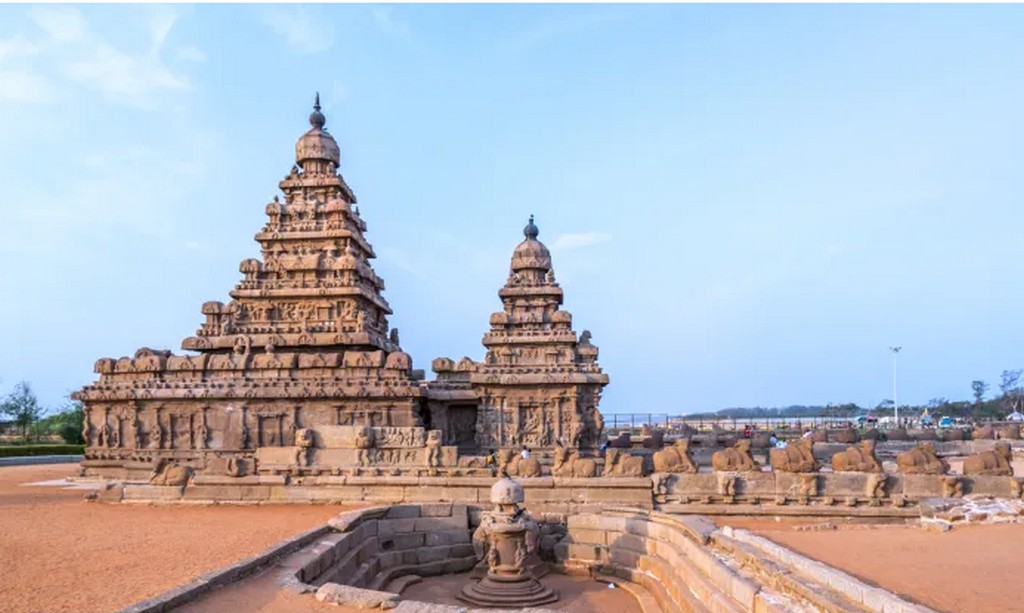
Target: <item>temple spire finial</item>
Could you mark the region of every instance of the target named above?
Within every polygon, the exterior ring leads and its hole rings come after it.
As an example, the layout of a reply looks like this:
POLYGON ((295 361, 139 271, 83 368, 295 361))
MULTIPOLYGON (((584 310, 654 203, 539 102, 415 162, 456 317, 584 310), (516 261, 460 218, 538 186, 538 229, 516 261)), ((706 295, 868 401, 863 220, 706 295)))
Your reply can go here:
POLYGON ((536 239, 539 234, 539 230, 534 223, 534 216, 531 214, 529 218, 529 222, 523 231, 524 235, 527 239, 536 239))
POLYGON ((326 118, 321 111, 319 92, 317 91, 315 95, 315 102, 313 107, 314 111, 309 115, 309 121, 312 126, 317 129, 323 129, 326 122, 326 118))

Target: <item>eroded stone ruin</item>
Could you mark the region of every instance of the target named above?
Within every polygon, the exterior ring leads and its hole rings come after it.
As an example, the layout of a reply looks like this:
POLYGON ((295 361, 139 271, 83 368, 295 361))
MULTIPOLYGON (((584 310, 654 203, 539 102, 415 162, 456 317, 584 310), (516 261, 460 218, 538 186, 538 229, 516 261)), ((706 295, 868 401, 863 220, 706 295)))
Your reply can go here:
POLYGON ((390 306, 382 295, 384 283, 369 264, 375 253, 365 237, 366 225, 359 214, 355 194, 339 173, 340 147, 329 132, 317 98, 308 131, 296 142, 296 163, 279 185, 282 195, 266 205, 267 222, 255 238, 261 248, 261 258, 241 261, 242 279, 231 292, 228 304, 212 301, 201 306, 206 321, 180 345, 190 354, 142 348, 133 357, 105 358, 95 362, 99 380, 74 395, 86 405, 83 435, 87 443, 83 467, 89 475, 118 478, 153 478, 155 483, 173 485, 194 475, 219 476, 333 474, 379 466, 399 475, 459 466, 460 451, 467 470, 484 465, 480 455, 489 449, 530 447, 541 452, 562 445, 578 450, 595 450, 604 427, 597 403, 608 378, 597 364, 598 351, 586 330, 577 339, 569 313, 561 310, 562 290, 556 282, 550 256, 531 217, 521 243, 514 249, 508 280, 499 293, 504 309, 492 315, 483 342, 487 350, 483 361, 436 359, 433 364, 438 379, 429 382, 401 348, 398 330, 389 326, 390 306))

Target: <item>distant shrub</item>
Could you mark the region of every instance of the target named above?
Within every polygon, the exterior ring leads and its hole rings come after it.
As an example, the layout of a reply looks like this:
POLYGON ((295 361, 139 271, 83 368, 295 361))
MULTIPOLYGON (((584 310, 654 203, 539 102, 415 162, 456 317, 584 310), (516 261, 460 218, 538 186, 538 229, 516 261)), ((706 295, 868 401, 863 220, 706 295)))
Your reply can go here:
POLYGON ((16 457, 31 456, 54 455, 80 455, 84 454, 85 445, 12 445, 10 446, 0 446, 0 457, 16 457))

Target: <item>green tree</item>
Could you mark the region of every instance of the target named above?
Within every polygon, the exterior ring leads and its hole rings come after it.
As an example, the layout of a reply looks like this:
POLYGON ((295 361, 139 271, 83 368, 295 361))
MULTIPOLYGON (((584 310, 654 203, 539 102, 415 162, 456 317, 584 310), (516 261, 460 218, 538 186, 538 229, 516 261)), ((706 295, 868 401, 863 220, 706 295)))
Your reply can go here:
POLYGON ((0 413, 10 418, 21 430, 23 438, 27 440, 30 429, 45 411, 39 404, 28 383, 23 381, 16 385, 14 389, 0 405, 0 413))
POLYGON ((989 390, 989 385, 983 381, 979 380, 973 380, 971 385, 975 399, 975 405, 980 405, 985 393, 989 390))

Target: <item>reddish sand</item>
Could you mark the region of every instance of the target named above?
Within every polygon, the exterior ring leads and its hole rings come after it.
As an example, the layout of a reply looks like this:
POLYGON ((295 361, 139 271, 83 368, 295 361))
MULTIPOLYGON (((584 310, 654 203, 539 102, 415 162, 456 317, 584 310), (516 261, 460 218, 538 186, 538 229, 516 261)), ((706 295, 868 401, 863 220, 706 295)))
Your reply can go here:
POLYGON ((776 522, 762 519, 746 520, 721 518, 719 524, 745 528, 807 556, 830 564, 871 584, 883 587, 904 597, 941 611, 981 613, 1024 612, 1019 586, 1020 569, 1024 561, 1024 524, 1002 524, 959 526, 946 533, 931 532, 916 526, 885 525, 877 527, 850 525, 824 519, 796 522, 776 522), (839 529, 799 531, 792 529, 798 524, 822 524, 828 522, 835 523, 839 529))
POLYGON ((182 584, 199 575, 257 553, 286 538, 321 524, 344 509, 336 505, 224 506, 180 506, 89 503, 83 500, 84 491, 21 484, 61 478, 77 472, 77 465, 59 465, 0 467, 0 588, 0 609, 7 613, 86 611, 114 611, 182 584))

